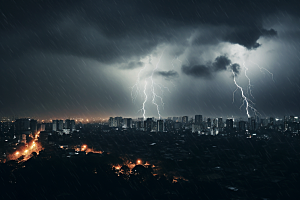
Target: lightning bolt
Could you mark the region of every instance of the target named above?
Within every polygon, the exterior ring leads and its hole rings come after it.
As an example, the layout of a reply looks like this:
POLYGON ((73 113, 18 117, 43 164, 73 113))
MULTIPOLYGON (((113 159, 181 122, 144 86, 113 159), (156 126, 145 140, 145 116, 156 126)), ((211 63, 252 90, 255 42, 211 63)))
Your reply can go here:
MULTIPOLYGON (((234 103, 235 92, 239 89, 240 90, 242 95, 243 103, 240 107, 240 110, 245 104, 246 106, 246 110, 248 118, 250 117, 249 110, 249 108, 253 111, 255 115, 259 114, 259 112, 254 107, 255 104, 250 99, 246 97, 242 87, 241 86, 237 84, 236 79, 237 74, 232 70, 233 78, 234 78, 234 82, 237 87, 233 93, 233 102, 231 103, 234 103)), ((243 62, 243 66, 245 69, 245 77, 246 77, 248 81, 247 94, 250 95, 254 99, 255 99, 253 95, 252 94, 252 89, 250 89, 254 86, 251 83, 251 81, 247 74, 248 69, 245 64, 245 62, 243 62)), ((265 74, 264 72, 266 71, 267 72, 272 76, 272 80, 275 82, 273 77, 273 73, 270 72, 270 71, 263 67, 261 67, 257 64, 252 61, 249 61, 254 64, 259 68, 261 72, 265 74)))
MULTIPOLYGON (((143 95, 142 95, 144 100, 142 104, 142 108, 137 112, 142 112, 144 120, 145 118, 146 120, 146 110, 145 106, 148 100, 147 91, 150 87, 151 97, 152 95, 151 101, 152 103, 156 108, 159 119, 161 119, 160 106, 160 104, 163 109, 164 107, 164 102, 163 100, 164 90, 166 90, 170 92, 169 88, 162 85, 156 82, 155 81, 153 77, 155 73, 159 66, 162 57, 166 49, 167 48, 165 48, 159 58, 157 63, 152 71, 152 72, 150 77, 145 79, 145 83, 143 89, 143 95), (157 88, 159 88, 161 96, 156 91, 157 88)), ((141 73, 146 69, 146 65, 139 71, 137 79, 135 83, 131 88, 131 97, 133 102, 135 101, 137 97, 140 92, 141 73)), ((176 60, 174 59, 180 60, 177 58, 172 59, 172 65, 174 69, 173 61, 176 60)), ((151 64, 150 62, 149 60, 149 64, 151 64)))
POLYGON ((233 93, 233 102, 231 103, 234 103, 235 92, 240 88, 237 87, 235 91, 233 93))
POLYGON ((255 99, 253 95, 252 96, 252 92, 251 87, 254 85, 251 85, 251 81, 247 74, 248 69, 245 64, 245 62, 243 62, 243 65, 245 69, 245 76, 248 80, 248 84, 247 91, 248 95, 250 92, 250 94, 253 99, 255 99))
POLYGON ((146 66, 146 65, 139 71, 137 80, 133 86, 131 88, 131 97, 133 102, 135 101, 139 93, 140 89, 139 90, 140 77, 141 73, 145 70, 146 66), (134 91, 135 89, 135 93, 134 91))
POLYGON ((276 82, 274 80, 273 73, 270 72, 270 71, 263 67, 261 67, 256 63, 253 62, 253 61, 249 61, 254 64, 259 68, 262 73, 264 73, 265 70, 267 72, 271 75, 273 82, 276 82), (263 70, 264 70, 264 71, 263 72, 263 70))
POLYGON ((150 75, 151 84, 152 100, 152 104, 154 104, 156 106, 158 115, 159 117, 159 119, 161 119, 160 110, 159 111, 159 106, 156 102, 156 98, 159 98, 162 105, 163 107, 164 105, 164 103, 162 97, 158 95, 155 91, 155 86, 154 88, 155 83, 153 79, 153 76, 155 72, 158 68, 160 61, 163 55, 166 48, 165 48, 162 53, 155 67, 152 72, 151 77, 150 75))
POLYGON ((146 119, 146 115, 145 117, 146 112, 145 107, 145 103, 146 103, 148 98, 147 95, 146 90, 147 86, 147 82, 145 79, 144 93, 145 96, 142 108, 144 121, 146 119))
POLYGON ((236 75, 234 71, 232 70, 231 70, 233 75, 233 79, 235 84, 237 87, 237 89, 235 91, 238 89, 242 92, 241 93, 243 99, 243 103, 240 108, 241 110, 241 108, 245 103, 246 105, 246 112, 249 119, 251 117, 249 113, 249 107, 255 114, 255 116, 258 112, 254 107, 253 105, 254 103, 244 95, 244 92, 242 87, 237 84, 236 80, 235 76, 236 78, 236 75))

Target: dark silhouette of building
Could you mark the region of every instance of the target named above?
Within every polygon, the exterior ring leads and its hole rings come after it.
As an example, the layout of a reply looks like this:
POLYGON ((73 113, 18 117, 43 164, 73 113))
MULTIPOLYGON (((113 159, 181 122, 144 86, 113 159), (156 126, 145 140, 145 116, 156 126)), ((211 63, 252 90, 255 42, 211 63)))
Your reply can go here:
POLYGON ((226 129, 229 131, 233 130, 233 119, 226 119, 226 129))
POLYGON ((202 115, 195 115, 195 124, 197 125, 201 125, 203 120, 202 117, 202 115))
POLYGON ((246 129, 246 122, 244 121, 239 121, 239 130, 241 131, 245 131, 246 129))
POLYGON ((123 128, 132 128, 132 118, 124 118, 123 121, 123 128))
POLYGON ((250 130, 254 131, 255 129, 256 131, 256 120, 253 118, 251 118, 250 130))
POLYGON ((182 118, 182 122, 183 124, 187 124, 188 122, 188 116, 183 116, 182 118))
POLYGON ((26 133, 26 134, 30 134, 31 130, 30 129, 30 120, 32 119, 27 118, 23 118, 21 119, 17 119, 15 123, 16 131, 17 134, 26 133))
POLYGON ((164 121, 162 120, 157 120, 157 132, 164 132, 164 121))
POLYGON ((33 134, 35 134, 37 131, 37 123, 38 125, 37 120, 31 119, 30 119, 30 129, 33 134))
POLYGON ((207 127, 210 128, 211 126, 211 118, 207 118, 207 127))
POLYGON ((222 118, 218 118, 218 128, 221 129, 223 128, 223 122, 222 118))
POLYGON ((154 124, 152 123, 154 123, 152 118, 147 118, 146 122, 145 120, 144 123, 144 130, 149 132, 152 131, 154 124))

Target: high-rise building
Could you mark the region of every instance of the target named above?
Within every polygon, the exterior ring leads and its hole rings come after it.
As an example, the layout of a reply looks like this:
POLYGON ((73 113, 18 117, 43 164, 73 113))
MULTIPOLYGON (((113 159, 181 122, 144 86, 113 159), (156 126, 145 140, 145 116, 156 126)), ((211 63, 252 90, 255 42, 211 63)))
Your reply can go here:
MULTIPOLYGON (((75 124, 76 126, 75 120, 66 119, 64 125, 64 131, 69 133, 75 131, 75 124)), ((60 120, 55 120, 56 122, 56 129, 58 132, 58 128, 62 125, 59 124, 61 123, 60 120)))
POLYGON ((217 118, 214 118, 213 121, 213 127, 217 127, 218 125, 218 123, 217 118))
POLYGON ((30 120, 30 129, 33 134, 35 134, 37 131, 37 120, 31 119, 30 120))
POLYGON ((116 123, 115 118, 111 117, 109 119, 109 127, 116 127, 116 123))
POLYGON ((197 125, 201 125, 202 123, 202 115, 195 115, 195 124, 197 125))
POLYGON ((116 123, 117 128, 118 127, 122 127, 122 123, 123 121, 122 117, 115 117, 116 123))
POLYGON ((71 125, 70 119, 66 119, 64 125, 64 129, 70 129, 71 125))
POLYGON ((183 116, 182 118, 182 122, 183 124, 187 124, 188 122, 188 116, 183 116))
POLYGON ((58 120, 57 129, 58 131, 62 131, 63 129, 63 120, 58 120))
POLYGON ((256 130, 256 122, 255 118, 251 118, 251 121, 250 130, 256 130))
POLYGON ((136 130, 143 130, 144 126, 144 122, 142 121, 137 121, 136 124, 136 130))
POLYGON ((162 120, 157 120, 157 132, 164 132, 164 121, 162 120))
POLYGON ((123 128, 132 128, 132 118, 124 118, 123 121, 123 128))
POLYGON ((153 119, 151 118, 147 118, 147 119, 144 123, 144 131, 148 131, 148 132, 152 131, 154 123, 153 125, 153 119))
POLYGON ((196 124, 192 124, 192 133, 198 133, 202 130, 201 129, 200 125, 196 124))
POLYGON ((75 131, 75 127, 76 123, 75 125, 75 120, 70 120, 70 130, 71 132, 75 131))
POLYGON ((223 122, 222 118, 218 118, 218 128, 221 129, 223 128, 223 122))
POLYGON ((233 130, 233 119, 226 119, 226 129, 230 131, 231 130, 233 130))
POLYGON ((211 118, 207 118, 207 127, 210 128, 211 126, 211 118))
POLYGON ((58 120, 52 120, 52 129, 53 131, 57 131, 58 129, 58 120))
POLYGON ((239 130, 241 131, 245 131, 246 129, 246 122, 244 121, 239 121, 239 130))
POLYGON ((170 131, 174 129, 174 126, 175 122, 173 120, 169 119, 165 121, 165 129, 166 131, 170 131))
POLYGON ((18 134, 23 133, 30 134, 31 130, 30 129, 30 120, 32 119, 27 118, 23 118, 21 119, 17 119, 15 123, 16 131, 18 134))

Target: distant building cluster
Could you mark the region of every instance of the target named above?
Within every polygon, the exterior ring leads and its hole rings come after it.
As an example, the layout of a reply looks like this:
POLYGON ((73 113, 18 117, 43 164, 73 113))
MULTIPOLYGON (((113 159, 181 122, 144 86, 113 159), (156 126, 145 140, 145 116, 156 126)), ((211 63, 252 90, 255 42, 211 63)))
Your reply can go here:
POLYGON ((193 117, 186 116, 178 117, 169 117, 165 119, 145 118, 137 118, 137 119, 118 117, 110 117, 107 122, 97 123, 91 123, 82 124, 82 122, 76 123, 76 120, 70 119, 61 120, 60 118, 47 123, 29 118, 24 118, 16 119, 4 117, 1 121, 0 126, 0 140, 13 140, 17 143, 26 144, 29 138, 39 132, 40 134, 41 141, 47 141, 49 136, 50 136, 54 133, 58 135, 67 135, 80 130, 84 129, 92 131, 109 132, 113 130, 129 130, 149 132, 177 132, 182 131, 196 133, 206 135, 217 135, 221 133, 244 132, 255 132, 261 130, 271 130, 284 132, 299 133, 300 127, 299 122, 299 118, 295 116, 285 116, 281 119, 272 117, 261 119, 258 117, 252 117, 247 120, 230 118, 225 119, 221 118, 214 118, 204 117, 201 115, 196 115, 193 117))
MULTIPOLYGON (((196 116, 169 117, 164 119, 146 118, 135 118, 137 119, 118 117, 110 117, 107 122, 102 120, 97 122, 88 120, 61 119, 57 119, 46 122, 28 118, 21 118, 17 119, 11 118, 2 118, 0 124, 0 162, 8 158, 7 155, 15 155, 15 157, 27 156, 28 159, 33 150, 38 153, 42 148, 52 146, 58 146, 62 148, 67 149, 75 145, 82 147, 81 140, 85 138, 85 134, 89 134, 95 136, 102 133, 111 134, 142 133, 165 133, 178 134, 184 136, 185 133, 197 134, 198 136, 203 135, 227 137, 266 138, 270 137, 269 133, 273 133, 277 132, 286 133, 292 137, 299 136, 300 126, 298 117, 294 116, 285 116, 281 119, 272 117, 261 119, 258 117, 251 117, 246 120, 230 118, 224 119, 220 117, 218 118, 203 117, 202 115, 194 115, 196 116)), ((88 152, 95 152, 94 149, 88 152)), ((75 154, 75 151, 70 152, 75 154)))
POLYGON ((38 132, 40 133, 40 137, 46 137, 52 133, 52 131, 57 132, 61 135, 65 134, 69 134, 76 130, 75 125, 75 120, 65 119, 67 120, 52 120, 52 122, 46 123, 42 122, 38 122, 37 120, 29 118, 23 118, 17 119, 5 117, 4 116, 1 120, 0 125, 0 135, 1 139, 3 137, 8 140, 14 139, 18 143, 26 144, 27 140, 38 132))
POLYGON ((240 119, 228 118, 224 120, 221 118, 205 118, 201 115, 195 115, 195 117, 184 116, 180 117, 169 117, 166 119, 162 119, 156 120, 154 117, 145 119, 143 118, 131 119, 133 118, 111 117, 109 119, 108 124, 110 128, 122 129, 133 129, 141 131, 154 132, 164 132, 184 130, 189 130, 193 133, 199 133, 209 135, 216 135, 221 132, 244 131, 253 131, 269 129, 279 131, 288 131, 298 133, 300 129, 299 122, 299 118, 294 116, 285 116, 281 119, 275 118, 273 117, 261 119, 258 117, 250 117, 247 121, 240 119))

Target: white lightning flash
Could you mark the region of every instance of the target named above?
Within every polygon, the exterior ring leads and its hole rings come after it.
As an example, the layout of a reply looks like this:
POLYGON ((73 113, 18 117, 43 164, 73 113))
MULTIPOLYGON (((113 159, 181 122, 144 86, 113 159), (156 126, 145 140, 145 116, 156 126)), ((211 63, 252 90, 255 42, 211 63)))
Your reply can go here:
MULTIPOLYGON (((251 117, 249 113, 249 107, 255 114, 255 115, 259 112, 254 108, 253 104, 254 106, 254 103, 244 95, 244 92, 242 87, 238 85, 235 78, 236 76, 235 72, 232 69, 233 78, 234 82, 237 87, 237 90, 238 88, 241 92, 241 93, 243 99, 243 103, 240 108, 241 110, 241 108, 245 103, 246 105, 246 112, 249 119, 251 117)), ((236 91, 235 89, 234 93, 236 91)))
POLYGON ((254 85, 251 85, 251 81, 247 74, 248 69, 245 64, 245 62, 243 62, 243 65, 245 69, 245 76, 248 80, 248 82, 247 93, 250 94, 253 99, 255 99, 253 95, 252 96, 252 92, 251 87, 254 85))
POLYGON ((142 71, 144 71, 146 67, 146 65, 139 71, 137 80, 135 84, 131 87, 131 97, 133 102, 135 101, 138 95, 140 90, 139 87, 140 82, 140 78, 142 71), (134 91, 135 89, 135 93, 134 91))
POLYGON ((163 55, 166 48, 165 48, 162 53, 155 67, 152 72, 151 77, 150 75, 151 84, 152 100, 152 104, 154 104, 156 106, 158 115, 159 117, 159 119, 161 119, 160 110, 159 111, 159 106, 156 102, 156 99, 159 98, 162 105, 163 107, 164 105, 164 103, 162 97, 156 94, 154 85, 156 84, 153 79, 154 72, 156 71, 159 65, 161 59, 163 55))
POLYGON ((249 61, 251 62, 257 66, 263 74, 265 70, 267 72, 271 75, 273 82, 276 82, 274 80, 273 73, 270 72, 270 71, 263 67, 261 67, 256 63, 253 62, 253 61, 249 61))
MULTIPOLYGON (((151 76, 145 79, 145 83, 143 87, 143 99, 142 108, 137 112, 141 112, 143 114, 143 118, 146 119, 146 110, 145 106, 149 98, 148 97, 147 92, 150 88, 150 92, 152 96, 151 101, 152 103, 156 108, 159 119, 161 119, 160 106, 164 109, 164 102, 163 100, 164 90, 166 90, 170 92, 169 88, 163 85, 156 82, 155 81, 153 77, 160 63, 162 57, 166 48, 165 48, 162 53, 157 63, 152 71, 151 76), (158 92, 162 95, 159 95, 156 91, 157 87, 159 88, 160 92, 158 92)), ((141 90, 140 88, 141 80, 141 76, 142 72, 146 69, 146 65, 139 71, 137 79, 135 83, 131 88, 131 97, 133 102, 135 101, 141 90)), ((174 58, 172 61, 172 65, 174 68, 173 61, 176 59, 181 62, 178 58, 174 58)))
MULTIPOLYGON (((250 99, 246 97, 242 87, 238 85, 235 78, 236 78, 236 74, 232 69, 233 79, 234 77, 234 82, 237 87, 233 93, 233 102, 231 103, 234 103, 234 100, 235 94, 238 89, 240 90, 242 95, 243 103, 240 107, 240 110, 244 105, 246 106, 246 110, 248 118, 250 117, 249 110, 249 108, 253 111, 255 115, 259 114, 259 112, 254 107, 255 104, 250 99)), ((245 64, 245 62, 243 62, 243 66, 245 70, 245 77, 246 77, 248 81, 247 94, 251 96, 254 100, 255 99, 253 95, 252 94, 252 89, 250 89, 254 86, 251 83, 251 81, 247 74, 248 69, 245 64)), ((261 67, 257 64, 252 61, 249 62, 251 62, 257 66, 260 70, 261 72, 265 74, 265 72, 269 73, 272 77, 272 79, 275 83, 273 76, 273 72, 272 74, 270 71, 263 67, 261 67)))
POLYGON ((144 121, 146 118, 145 114, 146 116, 145 103, 146 103, 148 98, 147 95, 146 91, 147 85, 147 81, 145 81, 144 91, 144 95, 145 95, 144 101, 142 105, 143 105, 142 108, 144 121))

